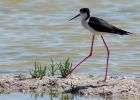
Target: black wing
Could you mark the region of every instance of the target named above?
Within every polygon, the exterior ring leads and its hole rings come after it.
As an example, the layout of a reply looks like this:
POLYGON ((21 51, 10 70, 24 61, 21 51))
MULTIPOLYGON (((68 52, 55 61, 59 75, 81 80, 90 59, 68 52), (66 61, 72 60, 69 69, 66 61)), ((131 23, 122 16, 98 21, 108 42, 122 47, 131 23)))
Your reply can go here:
POLYGON ((89 22, 88 21, 89 26, 90 26, 94 29, 99 32, 105 32, 117 34, 123 35, 127 35, 131 34, 131 33, 118 28, 110 24, 104 20, 96 17, 90 17, 89 22))

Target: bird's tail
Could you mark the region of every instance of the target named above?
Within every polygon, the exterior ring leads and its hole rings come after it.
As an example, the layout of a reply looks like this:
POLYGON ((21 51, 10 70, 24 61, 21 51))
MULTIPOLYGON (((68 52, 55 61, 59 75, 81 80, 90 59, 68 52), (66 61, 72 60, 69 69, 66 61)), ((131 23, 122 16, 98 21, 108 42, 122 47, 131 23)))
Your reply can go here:
POLYGON ((116 27, 114 27, 116 35, 117 34, 124 35, 128 35, 132 34, 132 33, 118 28, 116 27))

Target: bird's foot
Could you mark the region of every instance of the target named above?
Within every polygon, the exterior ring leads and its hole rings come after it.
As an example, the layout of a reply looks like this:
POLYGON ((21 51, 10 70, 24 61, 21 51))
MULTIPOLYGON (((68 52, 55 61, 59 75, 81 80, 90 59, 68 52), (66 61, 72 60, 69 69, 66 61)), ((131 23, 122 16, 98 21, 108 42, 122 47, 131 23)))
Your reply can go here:
POLYGON ((101 80, 97 81, 97 84, 102 83, 106 83, 107 78, 103 79, 105 80, 101 80))
POLYGON ((66 76, 67 77, 71 75, 72 71, 69 71, 66 76))

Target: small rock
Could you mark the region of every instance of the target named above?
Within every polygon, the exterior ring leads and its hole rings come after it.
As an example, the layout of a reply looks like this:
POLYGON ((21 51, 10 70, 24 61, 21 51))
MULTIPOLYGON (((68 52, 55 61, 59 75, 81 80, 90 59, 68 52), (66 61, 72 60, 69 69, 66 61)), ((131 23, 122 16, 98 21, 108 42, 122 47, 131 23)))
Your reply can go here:
POLYGON ((110 91, 106 92, 99 93, 99 95, 105 97, 109 97, 113 95, 114 94, 110 91))

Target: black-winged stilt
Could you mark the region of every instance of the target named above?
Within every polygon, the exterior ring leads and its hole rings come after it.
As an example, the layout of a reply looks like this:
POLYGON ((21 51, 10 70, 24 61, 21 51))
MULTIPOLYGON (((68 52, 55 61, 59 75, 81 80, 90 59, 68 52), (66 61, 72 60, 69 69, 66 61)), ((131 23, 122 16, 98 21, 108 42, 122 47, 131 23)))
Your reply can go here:
POLYGON ((74 69, 76 68, 83 62, 91 56, 92 56, 92 55, 93 48, 94 38, 96 34, 100 34, 101 38, 102 39, 107 51, 107 55, 106 70, 105 77, 103 81, 104 83, 107 79, 108 70, 108 66, 110 51, 107 45, 103 36, 104 33, 116 34, 123 35, 128 35, 132 33, 125 31, 110 24, 104 20, 96 17, 90 17, 90 10, 87 8, 81 8, 80 10, 80 14, 77 15, 71 19, 70 20, 70 21, 74 19, 79 16, 81 16, 81 23, 85 29, 86 29, 93 33, 92 41, 91 46, 90 52, 89 52, 88 56, 87 56, 72 69, 67 75, 68 75, 73 72, 74 69))

